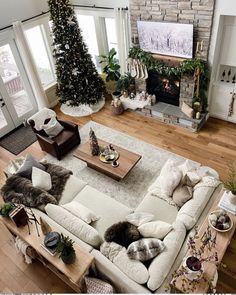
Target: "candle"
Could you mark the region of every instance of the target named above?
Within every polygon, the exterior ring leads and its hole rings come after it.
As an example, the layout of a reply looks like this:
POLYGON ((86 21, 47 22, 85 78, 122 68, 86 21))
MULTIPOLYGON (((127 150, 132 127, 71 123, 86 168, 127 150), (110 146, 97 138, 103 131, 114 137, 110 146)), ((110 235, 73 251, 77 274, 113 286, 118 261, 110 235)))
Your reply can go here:
POLYGON ((199 42, 197 42, 196 51, 197 54, 199 50, 199 42))
POLYGON ((200 112, 197 112, 196 115, 196 119, 199 120, 200 118, 200 112))
POLYGON ((203 41, 202 39, 201 44, 200 50, 203 51, 203 41))

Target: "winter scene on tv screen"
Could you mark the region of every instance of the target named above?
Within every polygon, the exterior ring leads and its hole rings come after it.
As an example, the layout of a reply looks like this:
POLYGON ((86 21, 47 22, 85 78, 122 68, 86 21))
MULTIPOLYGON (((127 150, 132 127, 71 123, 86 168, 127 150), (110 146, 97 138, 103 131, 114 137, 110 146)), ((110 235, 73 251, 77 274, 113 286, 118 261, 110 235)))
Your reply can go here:
POLYGON ((193 24, 166 23, 162 22, 158 22, 138 21, 137 23, 138 27, 138 31, 140 48, 146 51, 159 54, 187 58, 192 58, 193 44, 193 24))

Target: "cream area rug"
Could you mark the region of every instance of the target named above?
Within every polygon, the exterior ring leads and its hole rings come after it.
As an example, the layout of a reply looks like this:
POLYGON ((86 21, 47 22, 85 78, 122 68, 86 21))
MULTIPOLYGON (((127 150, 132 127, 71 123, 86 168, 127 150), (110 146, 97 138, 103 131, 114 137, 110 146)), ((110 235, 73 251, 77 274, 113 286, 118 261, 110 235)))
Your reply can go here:
POLYGON ((143 157, 123 181, 118 182, 107 176, 90 168, 88 168, 86 163, 72 156, 74 152, 73 150, 60 161, 48 154, 44 159, 48 162, 61 165, 68 169, 72 170, 73 174, 101 192, 102 192, 131 208, 136 208, 142 200, 147 192, 148 187, 153 183, 159 174, 162 167, 166 161, 170 158, 182 164, 186 159, 182 157, 159 148, 140 140, 97 123, 91 121, 80 129, 80 134, 82 143, 86 142, 89 138, 89 131, 91 126, 97 136, 97 137, 110 143, 117 145, 139 154, 143 157))

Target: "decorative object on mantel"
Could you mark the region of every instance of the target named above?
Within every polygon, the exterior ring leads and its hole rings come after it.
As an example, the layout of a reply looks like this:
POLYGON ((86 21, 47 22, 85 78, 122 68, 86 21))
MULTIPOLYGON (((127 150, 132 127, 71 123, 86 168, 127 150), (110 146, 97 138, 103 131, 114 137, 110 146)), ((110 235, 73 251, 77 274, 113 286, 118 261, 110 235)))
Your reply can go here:
POLYGON ((176 287, 175 284, 177 279, 181 278, 182 285, 182 289, 184 293, 193 293, 199 283, 200 279, 207 283, 207 280, 210 288, 212 285, 212 281, 207 279, 204 274, 203 262, 217 262, 218 258, 217 251, 213 252, 216 246, 216 234, 217 233, 213 234, 209 225, 200 239, 197 228, 195 228, 195 234, 189 237, 188 244, 188 256, 184 259, 183 264, 178 270, 173 273, 173 277, 171 282, 171 286, 176 287))
POLYGON ((207 64, 204 60, 197 58, 185 60, 181 62, 176 66, 169 66, 164 62, 158 59, 154 58, 152 54, 144 51, 138 47, 134 47, 130 49, 129 56, 130 58, 137 59, 142 63, 146 65, 147 70, 155 70, 158 74, 170 77, 173 75, 178 77, 186 75, 186 76, 199 74, 198 85, 199 92, 198 97, 200 100, 202 107, 202 109, 204 112, 207 106, 207 102, 206 91, 208 87, 209 77, 209 72, 207 64))
POLYGON ((91 127, 90 129, 89 135, 90 139, 90 146, 91 154, 94 156, 99 155, 100 149, 97 138, 95 134, 95 133, 91 127))
POLYGON ((128 72, 130 73, 131 77, 139 79, 144 79, 144 80, 148 78, 148 73, 147 68, 145 64, 140 62, 138 59, 128 58, 127 63, 128 72))

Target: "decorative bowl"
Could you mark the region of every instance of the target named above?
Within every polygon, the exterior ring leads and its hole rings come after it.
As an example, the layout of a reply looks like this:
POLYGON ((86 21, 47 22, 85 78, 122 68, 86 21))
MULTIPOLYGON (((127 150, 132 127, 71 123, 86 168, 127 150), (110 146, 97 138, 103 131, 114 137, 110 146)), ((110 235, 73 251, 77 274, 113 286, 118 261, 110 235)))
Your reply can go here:
POLYGON ((219 232, 227 232, 231 230, 233 226, 233 222, 232 218, 228 215, 226 211, 222 210, 214 210, 216 211, 212 211, 208 216, 208 221, 210 226, 214 229, 219 232))

